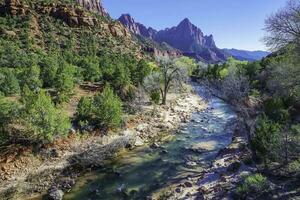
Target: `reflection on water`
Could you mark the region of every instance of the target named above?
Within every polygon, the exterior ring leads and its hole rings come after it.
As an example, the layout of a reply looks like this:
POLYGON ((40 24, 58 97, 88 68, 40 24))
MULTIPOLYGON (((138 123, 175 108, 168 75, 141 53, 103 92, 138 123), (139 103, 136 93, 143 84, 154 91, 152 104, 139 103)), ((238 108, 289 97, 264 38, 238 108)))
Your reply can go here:
MULTIPOLYGON (((208 166, 210 161, 215 157, 218 150, 229 144, 231 140, 232 128, 232 123, 235 118, 235 114, 228 105, 219 99, 215 98, 208 98, 208 109, 203 112, 194 113, 189 123, 180 129, 180 133, 175 136, 173 140, 169 141, 157 148, 151 148, 147 146, 137 148, 131 151, 124 151, 120 153, 118 157, 106 163, 104 168, 98 170, 81 177, 71 192, 66 195, 64 199, 68 200, 95 199, 111 200, 130 199, 144 199, 154 191, 181 178, 185 178, 188 176, 196 175, 204 168, 208 166)), ((196 91, 203 97, 201 87, 195 86, 196 91)))

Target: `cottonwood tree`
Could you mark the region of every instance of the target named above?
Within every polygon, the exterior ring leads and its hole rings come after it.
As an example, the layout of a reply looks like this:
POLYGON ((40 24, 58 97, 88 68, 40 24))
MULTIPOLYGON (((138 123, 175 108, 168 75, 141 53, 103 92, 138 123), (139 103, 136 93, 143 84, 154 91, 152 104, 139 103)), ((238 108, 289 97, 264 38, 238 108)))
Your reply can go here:
POLYGON ((159 90, 161 94, 162 100, 162 104, 165 105, 167 100, 167 95, 172 87, 174 89, 182 87, 182 83, 187 80, 188 75, 188 71, 187 67, 180 66, 178 63, 181 63, 176 60, 177 59, 162 58, 158 58, 159 68, 153 72, 152 73, 152 74, 145 79, 144 85, 146 88, 146 90, 150 91, 159 90))
POLYGON ((265 24, 265 29, 268 34, 265 38, 265 41, 268 46, 274 48, 274 49, 278 49, 283 47, 290 43, 295 42, 299 45, 300 31, 300 1, 298 0, 289 0, 285 8, 284 8, 280 10, 276 13, 272 15, 266 20, 265 24))
POLYGON ((239 103, 243 102, 250 92, 250 84, 248 78, 242 74, 237 71, 236 67, 230 67, 228 71, 229 71, 228 74, 225 78, 222 83, 221 90, 222 90, 225 97, 235 103, 239 103))

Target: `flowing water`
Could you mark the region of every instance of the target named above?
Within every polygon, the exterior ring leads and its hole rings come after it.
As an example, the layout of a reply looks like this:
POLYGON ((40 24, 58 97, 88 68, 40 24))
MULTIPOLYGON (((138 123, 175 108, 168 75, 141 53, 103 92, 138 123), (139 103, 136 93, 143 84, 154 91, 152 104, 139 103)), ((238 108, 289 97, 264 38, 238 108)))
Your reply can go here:
POLYGON ((126 150, 118 154, 118 156, 112 160, 107 162, 102 169, 89 173, 79 179, 71 192, 65 195, 64 199, 69 200, 93 199, 102 200, 141 199, 145 199, 156 190, 188 176, 196 176, 203 169, 207 167, 220 149, 226 146, 230 143, 233 130, 233 126, 236 116, 230 106, 218 98, 206 96, 203 90, 200 86, 193 86, 200 96, 207 99, 208 107, 205 111, 194 113, 189 123, 180 128, 172 140, 162 144, 158 147, 152 148, 148 146, 140 147, 130 151, 126 150))

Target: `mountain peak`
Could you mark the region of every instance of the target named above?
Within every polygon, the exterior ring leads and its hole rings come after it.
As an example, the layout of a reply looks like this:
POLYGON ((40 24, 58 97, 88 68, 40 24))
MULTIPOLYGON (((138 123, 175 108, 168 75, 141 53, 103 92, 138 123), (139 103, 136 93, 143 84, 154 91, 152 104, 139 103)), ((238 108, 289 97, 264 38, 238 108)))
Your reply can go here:
POLYGON ((122 14, 120 18, 118 20, 133 33, 139 35, 141 35, 145 37, 150 38, 154 37, 157 31, 150 27, 148 28, 143 25, 143 24, 135 22, 134 18, 129 14, 122 14))
POLYGON ((183 19, 179 24, 178 27, 183 26, 192 26, 193 25, 189 19, 187 18, 183 19))

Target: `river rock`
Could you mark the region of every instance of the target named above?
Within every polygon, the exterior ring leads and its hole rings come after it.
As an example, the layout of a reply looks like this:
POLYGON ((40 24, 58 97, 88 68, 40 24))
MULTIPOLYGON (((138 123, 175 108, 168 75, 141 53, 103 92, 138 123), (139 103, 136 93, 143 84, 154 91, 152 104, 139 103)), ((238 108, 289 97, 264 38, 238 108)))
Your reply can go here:
POLYGON ((156 142, 152 144, 151 147, 151 148, 155 148, 153 149, 158 148, 160 147, 158 143, 156 143, 156 142))
POLYGON ((196 162, 188 161, 187 163, 186 161, 186 166, 191 167, 197 166, 197 163, 196 162))
POLYGON ((137 137, 135 142, 134 146, 139 147, 144 145, 144 144, 143 140, 139 137, 137 137))
POLYGON ((192 183, 188 182, 186 182, 183 184, 187 187, 192 187, 193 186, 192 183))
POLYGON ((62 200, 64 195, 64 192, 56 187, 52 187, 48 192, 49 200, 62 200))

